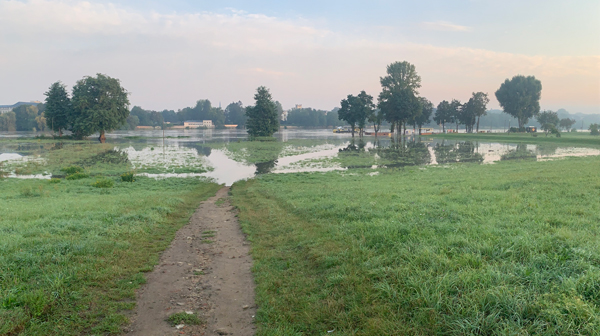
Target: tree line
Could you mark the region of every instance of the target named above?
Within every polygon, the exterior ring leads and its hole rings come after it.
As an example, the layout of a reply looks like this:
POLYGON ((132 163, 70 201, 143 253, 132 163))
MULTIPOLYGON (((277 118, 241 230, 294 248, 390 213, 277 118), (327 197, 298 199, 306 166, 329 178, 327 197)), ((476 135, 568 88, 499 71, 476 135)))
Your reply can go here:
MULTIPOLYGON (((467 133, 479 132, 480 119, 487 114, 487 105, 490 101, 486 92, 473 92, 471 98, 463 104, 458 99, 444 100, 434 108, 432 103, 425 97, 420 97, 418 90, 421 86, 421 78, 417 73, 414 65, 405 61, 393 63, 387 66, 386 76, 379 78, 382 89, 376 104, 372 96, 363 91, 356 95, 349 95, 341 101, 341 107, 338 113, 340 119, 351 125, 353 137, 355 127, 361 136, 367 123, 372 123, 376 133, 383 122, 388 122, 390 126, 390 132, 406 133, 407 125, 420 130, 423 126, 431 123, 430 118, 446 132, 446 125, 454 125, 457 132, 462 124, 467 133)), ((546 133, 558 133, 559 129, 570 130, 575 123, 574 119, 567 118, 559 119, 557 112, 549 111, 540 112, 541 82, 533 76, 526 76, 518 75, 506 80, 495 93, 496 98, 502 107, 504 112, 517 120, 518 126, 511 131, 525 132, 525 126, 529 120, 535 117, 546 133)))

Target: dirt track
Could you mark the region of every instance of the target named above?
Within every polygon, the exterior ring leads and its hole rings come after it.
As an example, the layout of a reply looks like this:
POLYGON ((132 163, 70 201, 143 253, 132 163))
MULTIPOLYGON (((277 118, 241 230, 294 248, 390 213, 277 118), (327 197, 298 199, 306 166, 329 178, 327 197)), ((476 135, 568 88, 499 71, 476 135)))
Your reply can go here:
POLYGON ((254 302, 254 283, 250 270, 252 263, 247 243, 228 199, 228 188, 222 188, 215 196, 201 204, 192 217, 189 224, 178 231, 171 245, 163 254, 159 263, 152 272, 147 275, 147 284, 139 291, 136 310, 131 319, 132 323, 128 330, 128 335, 235 335, 245 336, 254 334, 254 317, 256 310, 254 302), (191 311, 207 323, 199 326, 172 327, 165 321, 172 313, 191 311))

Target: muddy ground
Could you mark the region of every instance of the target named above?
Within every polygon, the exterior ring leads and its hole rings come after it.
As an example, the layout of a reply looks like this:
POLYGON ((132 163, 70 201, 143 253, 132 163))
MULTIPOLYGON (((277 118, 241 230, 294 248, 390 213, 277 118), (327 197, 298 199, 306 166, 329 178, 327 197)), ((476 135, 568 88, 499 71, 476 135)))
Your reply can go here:
POLYGON ((142 287, 138 293, 137 307, 131 319, 132 323, 127 329, 127 335, 234 335, 245 336, 254 334, 254 317, 256 310, 254 299, 254 283, 251 272, 252 259, 249 255, 249 248, 228 198, 229 188, 224 187, 216 195, 201 204, 192 217, 189 224, 178 231, 171 245, 163 254, 158 265, 147 276, 147 284, 142 287), (200 325, 180 325, 173 327, 166 320, 170 315, 181 312, 192 312, 204 322, 200 325))

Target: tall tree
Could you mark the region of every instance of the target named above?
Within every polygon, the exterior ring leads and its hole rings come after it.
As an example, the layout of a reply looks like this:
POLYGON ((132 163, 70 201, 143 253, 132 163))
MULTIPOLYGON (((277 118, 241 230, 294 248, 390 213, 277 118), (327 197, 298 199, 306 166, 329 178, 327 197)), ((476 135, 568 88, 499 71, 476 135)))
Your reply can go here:
POLYGON ((254 137, 259 136, 272 136, 279 128, 279 118, 276 106, 268 89, 261 85, 257 90, 257 92, 254 97, 255 101, 255 106, 248 106, 246 109, 246 114, 247 118, 246 125, 249 134, 254 137))
MULTIPOLYGON (((487 104, 489 103, 489 99, 487 93, 479 92, 473 92, 471 97, 467 103, 469 111, 477 120, 477 124, 476 131, 478 134, 479 130, 480 117, 487 115, 487 104)), ((471 130, 472 132, 472 125, 471 130)))
POLYGON ((428 99, 423 97, 418 97, 421 109, 421 113, 415 116, 412 121, 413 125, 418 128, 420 136, 421 134, 421 130, 423 125, 430 123, 430 118, 433 112, 433 105, 428 99))
POLYGON ((379 109, 374 109, 368 117, 368 122, 373 123, 375 135, 377 136, 378 131, 379 132, 381 124, 384 120, 384 116, 382 110, 378 108, 379 109))
POLYGON ((68 95, 65 85, 59 81, 57 81, 50 86, 49 90, 45 93, 46 97, 45 102, 45 109, 44 114, 47 124, 47 126, 51 128, 53 132, 58 132, 60 137, 62 135, 62 131, 68 129, 70 124, 71 108, 71 101, 68 95))
POLYGON ((533 76, 526 77, 521 75, 516 75, 511 80, 507 79, 494 94, 505 112, 518 119, 519 129, 523 129, 528 121, 539 113, 540 109, 539 101, 541 97, 542 86, 540 81, 533 76))
POLYGON ((382 87, 382 91, 379 96, 379 102, 378 106, 382 111, 386 120, 393 124, 399 129, 399 134, 403 125, 406 130, 406 123, 417 116, 420 112, 420 105, 417 98, 418 90, 421 86, 421 79, 416 71, 415 66, 405 61, 401 62, 396 62, 388 65, 386 70, 387 76, 379 78, 382 87))
POLYGON ((106 141, 105 132, 118 128, 124 123, 129 115, 129 107, 128 92, 120 86, 120 80, 98 73, 96 77, 87 76, 77 82, 73 88, 72 101, 72 109, 74 118, 73 129, 74 134, 79 137, 86 136, 99 131, 99 141, 103 143, 106 141))
POLYGON ((453 123, 455 118, 454 108, 450 102, 444 100, 438 104, 435 114, 434 118, 433 118, 436 123, 441 124, 443 128, 443 132, 445 132, 445 123, 453 123))
POLYGON ((557 128, 560 122, 557 112, 549 111, 545 111, 540 113, 535 117, 540 124, 546 135, 547 137, 547 133, 552 130, 557 128))

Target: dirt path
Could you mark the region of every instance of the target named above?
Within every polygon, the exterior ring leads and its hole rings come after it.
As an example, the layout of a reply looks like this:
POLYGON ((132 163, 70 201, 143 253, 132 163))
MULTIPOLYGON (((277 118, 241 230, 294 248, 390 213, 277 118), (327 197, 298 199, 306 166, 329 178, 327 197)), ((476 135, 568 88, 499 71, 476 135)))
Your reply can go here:
POLYGON ((131 318, 132 322, 127 335, 235 335, 245 336, 254 334, 254 317, 256 310, 254 302, 254 283, 250 270, 252 263, 247 243, 228 199, 228 188, 222 188, 215 196, 201 204, 192 217, 189 224, 178 231, 171 245, 163 254, 159 263, 152 272, 147 275, 147 284, 139 291, 136 311, 131 318), (173 313, 192 312, 207 323, 199 326, 171 327, 165 320, 173 313))

